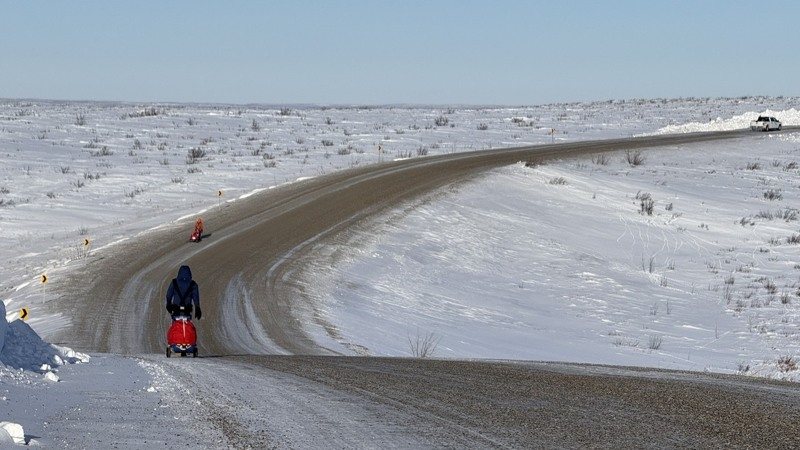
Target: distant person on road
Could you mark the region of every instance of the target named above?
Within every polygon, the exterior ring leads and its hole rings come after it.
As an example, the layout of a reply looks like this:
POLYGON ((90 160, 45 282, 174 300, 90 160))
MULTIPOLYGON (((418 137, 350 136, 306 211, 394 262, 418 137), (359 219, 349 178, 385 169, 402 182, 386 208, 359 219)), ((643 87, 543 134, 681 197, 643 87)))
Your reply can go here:
POLYGON ((204 230, 204 223, 202 218, 198 218, 195 223, 194 230, 190 236, 190 240, 194 242, 198 242, 202 239, 204 230))
POLYGON ((184 265, 179 268, 177 277, 172 280, 166 294, 166 310, 173 316, 177 315, 181 312, 180 307, 184 307, 182 313, 191 317, 192 309, 194 309, 195 318, 199 320, 202 316, 200 305, 199 288, 196 282, 192 280, 192 275, 189 266, 184 265))

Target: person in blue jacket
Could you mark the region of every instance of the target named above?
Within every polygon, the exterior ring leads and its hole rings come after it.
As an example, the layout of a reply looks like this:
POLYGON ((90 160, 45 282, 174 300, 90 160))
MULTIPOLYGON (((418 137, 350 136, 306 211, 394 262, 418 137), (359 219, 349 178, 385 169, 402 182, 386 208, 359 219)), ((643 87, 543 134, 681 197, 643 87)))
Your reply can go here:
POLYGON ((177 277, 172 280, 166 294, 166 308, 169 313, 174 316, 179 312, 179 307, 183 305, 185 313, 191 316, 192 309, 194 309, 195 318, 199 320, 202 316, 200 305, 199 288, 196 282, 192 280, 192 275, 189 266, 184 265, 179 268, 177 277))

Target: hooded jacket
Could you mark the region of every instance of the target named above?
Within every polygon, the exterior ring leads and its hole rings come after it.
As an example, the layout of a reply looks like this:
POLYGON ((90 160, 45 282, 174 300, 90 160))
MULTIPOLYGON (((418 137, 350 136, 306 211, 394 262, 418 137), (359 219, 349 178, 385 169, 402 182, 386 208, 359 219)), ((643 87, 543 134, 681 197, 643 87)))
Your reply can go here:
POLYGON ((200 298, 198 285, 192 279, 191 269, 185 265, 180 267, 176 278, 170 284, 166 296, 166 305, 174 304, 180 306, 188 306, 192 305, 199 307, 200 298), (183 294, 183 304, 181 301, 181 294, 183 294), (180 293, 175 289, 176 285, 180 293))

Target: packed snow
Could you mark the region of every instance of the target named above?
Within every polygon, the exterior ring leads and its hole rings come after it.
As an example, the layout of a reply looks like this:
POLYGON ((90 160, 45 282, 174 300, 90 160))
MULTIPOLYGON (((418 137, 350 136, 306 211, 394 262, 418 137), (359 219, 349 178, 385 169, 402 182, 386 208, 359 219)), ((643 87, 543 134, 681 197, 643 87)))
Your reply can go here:
MULTIPOLYGON (((795 380, 798 262, 795 218, 798 135, 765 135, 756 139, 647 151, 645 165, 630 167, 614 154, 607 163, 568 160, 532 168, 519 165, 497 170, 487 177, 429 197, 378 220, 380 233, 348 236, 340 245, 357 236, 361 244, 350 248, 345 259, 326 259, 336 248, 320 249, 320 260, 334 263, 304 281, 325 289, 310 290, 324 318, 338 331, 334 337, 309 321, 308 329, 321 341, 355 354, 410 355, 415 344, 435 342, 434 356, 539 359, 628 364, 754 374, 795 380), (639 212, 644 192, 654 201, 654 215, 639 212)), ((164 387, 172 376, 159 364, 106 355, 87 356, 42 340, 70 324, 49 306, 60 298, 59 283, 70 269, 149 230, 166 226, 188 231, 196 215, 271 187, 361 165, 395 159, 511 146, 652 134, 743 128, 759 114, 775 115, 786 125, 800 125, 797 98, 747 98, 729 99, 632 100, 519 107, 413 106, 265 106, 101 103, 0 100, 0 380, 0 443, 102 445, 111 433, 122 446, 155 446, 171 442, 164 433, 154 437, 138 436, 114 407, 117 400, 131 406, 154 429, 167 420, 180 396, 164 387), (19 319, 22 307, 29 309, 29 321, 19 319)))
POLYGON ((23 427, 19 424, 11 422, 4 421, 0 423, 0 444, 12 444, 23 445, 27 444, 23 427))

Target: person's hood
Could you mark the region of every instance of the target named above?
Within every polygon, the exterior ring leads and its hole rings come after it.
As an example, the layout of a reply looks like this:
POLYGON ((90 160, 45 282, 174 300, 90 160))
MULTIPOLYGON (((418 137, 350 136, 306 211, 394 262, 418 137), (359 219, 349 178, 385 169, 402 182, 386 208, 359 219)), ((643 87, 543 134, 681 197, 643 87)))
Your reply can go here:
POLYGON ((192 275, 189 266, 184 265, 179 268, 177 279, 177 280, 187 282, 192 280, 192 275))

